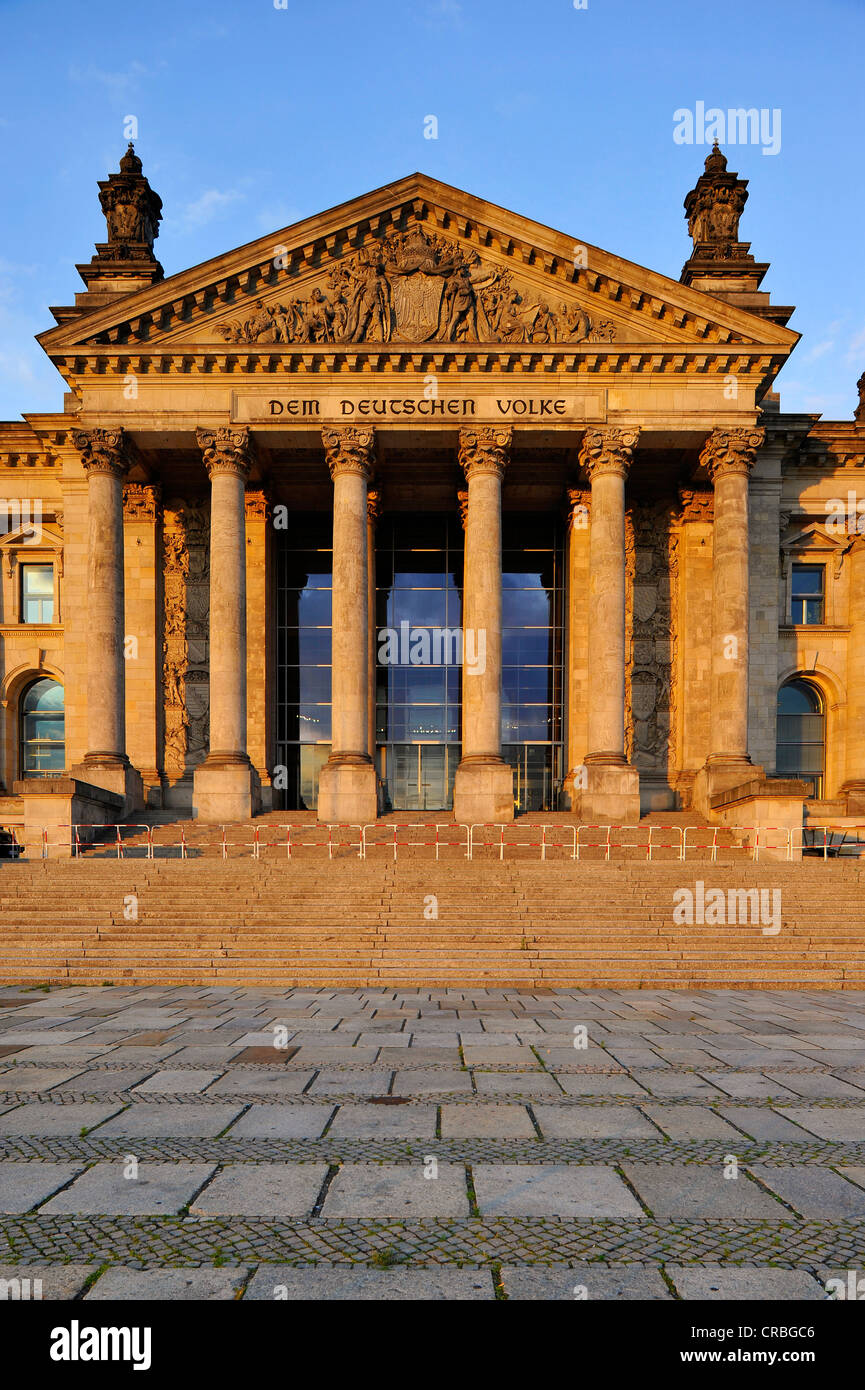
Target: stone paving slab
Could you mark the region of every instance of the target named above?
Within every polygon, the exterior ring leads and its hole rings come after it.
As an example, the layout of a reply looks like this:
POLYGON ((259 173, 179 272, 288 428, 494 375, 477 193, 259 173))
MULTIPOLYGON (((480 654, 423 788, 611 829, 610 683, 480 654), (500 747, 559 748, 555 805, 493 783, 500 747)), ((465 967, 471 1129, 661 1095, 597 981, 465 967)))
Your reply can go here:
POLYGON ((0 1213, 24 1213, 41 1203, 83 1171, 83 1165, 47 1162, 43 1161, 21 1162, 0 1160, 0 1213))
POLYGON ((638 1203, 613 1168, 598 1166, 571 1167, 564 1165, 517 1164, 481 1165, 473 1167, 474 1186, 480 1211, 483 1216, 552 1216, 566 1218, 640 1217, 643 1213, 638 1203))
POLYGON ((333 1139, 356 1138, 434 1139, 435 1135, 437 1114, 435 1105, 380 1105, 369 1103, 342 1103, 339 1108, 329 1134, 333 1139))
POLYGON ((644 1103, 641 1107, 642 1113, 673 1140, 721 1139, 732 1145, 743 1138, 739 1131, 722 1117, 707 1107, 694 1105, 659 1105, 644 1103))
POLYGON ((657 1138, 657 1131, 636 1107, 628 1104, 612 1103, 602 1106, 581 1107, 536 1103, 532 1108, 545 1139, 572 1138, 657 1138))
POLYGON ((117 1137, 158 1139, 181 1138, 211 1138, 217 1135, 242 1113, 243 1105, 207 1105, 143 1102, 131 1106, 99 1128, 97 1132, 100 1139, 117 1137))
POLYGON ((773 1110, 760 1107, 730 1106, 719 1106, 718 1113, 732 1124, 757 1140, 775 1141, 788 1139, 794 1142, 804 1140, 808 1133, 789 1118, 789 1111, 781 1114, 773 1110))
POLYGON ((482 1105, 471 1102, 464 1103, 444 1104, 441 1108, 441 1136, 446 1139, 472 1137, 535 1138, 535 1129, 524 1105, 489 1103, 482 1105))
POLYGON ((83 1074, 80 1068, 25 1068, 16 1065, 3 1072, 1 1088, 11 1093, 25 1095, 29 1093, 46 1093, 57 1087, 62 1087, 83 1074))
POLYGON ((520 1301, 631 1300, 671 1300, 672 1295, 659 1270, 639 1265, 610 1266, 595 1264, 568 1266, 558 1265, 545 1268, 504 1266, 501 1271, 502 1287, 508 1299, 520 1301))
POLYGON ((328 1165, 321 1163, 259 1163, 255 1164, 226 1164, 198 1195, 189 1207, 193 1214, 203 1216, 264 1216, 280 1219, 288 1217, 310 1217, 328 1172, 328 1165))
MULTIPOLYGON (((351 1071, 323 1070, 316 1077, 305 1093, 316 1099, 332 1096, 383 1096, 389 1093, 393 1074, 390 1070, 352 1073, 351 1071)), ((394 1093, 399 1094, 395 1084, 394 1093)))
POLYGON ((739 1178, 724 1178, 724 1164, 718 1163, 715 1169, 701 1168, 693 1164, 679 1170, 665 1165, 625 1162, 622 1166, 627 1179, 654 1216, 661 1219, 714 1217, 740 1220, 750 1218, 781 1221, 789 1218, 789 1212, 748 1178, 741 1169, 739 1178))
POLYGON ((562 1092, 554 1077, 541 1073, 495 1073, 477 1070, 474 1074, 478 1095, 528 1096, 527 1097, 561 1096, 562 1092))
POLYGON ((243 1301, 299 1300, 322 1301, 474 1301, 495 1299, 491 1270, 461 1270, 442 1268, 391 1269, 294 1267, 271 1265, 260 1267, 251 1280, 243 1301))
POLYGON ((111 1215, 176 1213, 190 1201, 215 1170, 215 1165, 196 1163, 140 1163, 137 1178, 124 1177, 125 1161, 119 1160, 112 1163, 97 1163, 83 1174, 68 1188, 45 1204, 41 1211, 49 1215, 72 1214, 111 1215))
POLYGON ((116 1114, 121 1107, 115 1103, 84 1103, 65 1105, 56 1105, 49 1102, 33 1102, 24 1104, 0 1116, 0 1136, 31 1135, 48 1137, 77 1136, 84 1129, 89 1130, 116 1114))
POLYGON ((460 1165, 438 1164, 436 1177, 425 1177, 425 1166, 421 1161, 410 1165, 383 1164, 379 1165, 345 1164, 334 1177, 325 1199, 321 1214, 328 1218, 369 1218, 469 1216, 469 1205, 464 1168, 460 1165))
POLYGON ((319 1137, 333 1112, 333 1106, 327 1104, 317 1105, 311 1103, 294 1105, 252 1105, 230 1129, 226 1137, 232 1139, 270 1140, 277 1139, 315 1139, 319 1137))
POLYGON ((439 1071, 414 1071, 408 1070, 397 1073, 393 1085, 393 1094, 405 1096, 426 1095, 438 1093, 461 1093, 472 1094, 473 1090, 470 1075, 464 1071, 443 1069, 439 1071))
POLYGON ((234 1068, 205 1089, 207 1096, 249 1096, 285 1098, 300 1095, 315 1075, 314 1071, 296 1072, 282 1070, 277 1074, 234 1068))
MULTIPOLYGON (((785 1117, 800 1125, 803 1129, 824 1139, 843 1141, 859 1142, 865 1139, 865 1107, 845 1109, 787 1107, 780 1113, 785 1117)), ((4 1119, 0 1119, 1 1127, 4 1119)))
MULTIPOLYGON (((865 1190, 827 1168, 784 1168, 775 1166, 751 1164, 748 1170, 803 1217, 837 1221, 841 1220, 865 1218, 865 1190)), ((852 1177, 856 1170, 851 1170, 852 1177)))
POLYGON ((86 1301, 229 1301, 237 1299, 249 1275, 248 1269, 235 1267, 197 1269, 193 1270, 171 1269, 157 1269, 141 1270, 119 1265, 105 1271, 86 1294, 86 1301))
POLYGON ((815 1277, 806 1270, 791 1270, 768 1267, 734 1268, 695 1265, 691 1266, 666 1265, 666 1271, 681 1299, 707 1301, 726 1300, 785 1301, 818 1301, 826 1298, 825 1290, 815 1277))
POLYGON ((0 1265, 0 1300, 20 1300, 22 1292, 20 1281, 30 1281, 24 1297, 50 1301, 71 1300, 78 1297, 88 1280, 97 1270, 99 1266, 88 1264, 38 1265, 0 1265))

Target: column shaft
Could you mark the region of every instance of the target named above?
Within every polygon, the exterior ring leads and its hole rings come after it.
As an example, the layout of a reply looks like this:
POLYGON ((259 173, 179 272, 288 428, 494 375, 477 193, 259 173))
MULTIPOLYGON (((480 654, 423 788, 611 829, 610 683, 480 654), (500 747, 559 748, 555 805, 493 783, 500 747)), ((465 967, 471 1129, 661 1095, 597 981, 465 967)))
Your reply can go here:
POLYGON ((846 772, 844 788, 848 797, 848 813, 859 816, 865 813, 865 537, 857 536, 849 549, 847 562, 850 566, 849 587, 849 626, 847 670, 846 772))
POLYGON ((322 430, 325 453, 334 485, 332 611, 332 752, 320 776, 318 819, 332 823, 365 823, 377 819, 376 775, 370 754, 369 704, 370 694, 368 527, 367 491, 374 464, 375 431, 356 426, 322 430))
POLYGON ((460 462, 468 483, 465 530, 463 602, 462 757, 455 778, 454 815, 462 822, 509 821, 513 818, 513 773, 501 755, 502 605, 501 548, 501 487, 511 445, 511 429, 483 427, 460 432, 460 462))
POLYGON ((763 430, 715 430, 702 450, 701 459, 714 484, 713 582, 712 591, 713 616, 711 750, 708 763, 749 764, 748 746, 749 567, 748 484, 756 453, 764 438, 763 430))

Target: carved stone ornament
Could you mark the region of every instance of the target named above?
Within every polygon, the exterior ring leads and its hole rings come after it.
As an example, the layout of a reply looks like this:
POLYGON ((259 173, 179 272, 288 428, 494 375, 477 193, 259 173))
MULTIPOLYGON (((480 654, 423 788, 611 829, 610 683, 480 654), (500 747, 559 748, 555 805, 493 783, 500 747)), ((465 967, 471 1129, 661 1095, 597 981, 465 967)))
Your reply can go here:
POLYGON ((860 377, 857 383, 857 388, 859 396, 859 402, 854 414, 854 418, 858 423, 865 424, 865 372, 860 377))
POLYGON ((209 698, 209 522, 205 507, 175 498, 165 504, 162 537, 163 577, 163 684, 164 769, 168 778, 179 779, 189 772, 206 754, 208 743, 209 698))
POLYGON ((460 517, 461 527, 465 531, 468 517, 468 513, 469 495, 467 490, 459 490, 457 494, 457 500, 460 517))
POLYGON ((739 221, 748 197, 746 180, 740 180, 737 174, 727 170, 727 160, 716 144, 705 161, 705 170, 684 202, 689 233, 702 256, 723 259, 730 256, 738 244, 739 221))
POLYGON ((377 526, 382 514, 383 508, 383 500, 381 492, 377 490, 372 489, 367 492, 367 516, 369 521, 373 527, 377 526))
POLYGON ((608 428, 587 428, 580 450, 580 463, 591 481, 597 474, 613 473, 626 479, 639 438, 639 430, 608 426, 608 428))
POLYGON ((700 489, 680 488, 678 493, 681 504, 680 520, 682 523, 705 522, 711 523, 714 518, 714 492, 710 489, 700 489))
POLYGON ((120 161, 120 172, 111 174, 107 180, 99 182, 101 207, 107 222, 108 244, 114 247, 144 247, 151 248, 159 233, 158 226, 161 216, 162 201, 152 189, 143 174, 141 161, 130 142, 127 151, 120 161))
POLYGON ((222 426, 217 428, 200 428, 196 430, 196 437, 208 475, 211 479, 217 473, 228 473, 238 475, 244 479, 248 477, 252 462, 252 445, 248 430, 241 428, 222 426))
POLYGON ((765 441, 765 429, 752 427, 740 427, 731 429, 716 429, 708 437, 700 456, 700 463, 706 469, 714 484, 718 477, 730 474, 749 475, 755 463, 757 452, 765 441))
POLYGON ((158 483, 154 484, 128 483, 124 486, 123 505, 124 521, 134 521, 155 522, 159 515, 161 496, 161 487, 158 483))
POLYGON ((85 473, 102 473, 121 478, 126 474, 131 462, 129 444, 123 430, 97 428, 90 430, 73 429, 70 434, 73 444, 80 454, 85 473))
POLYGON ((248 489, 245 493, 245 515, 248 520, 267 521, 271 514, 271 498, 267 489, 259 488, 257 489, 248 489))
POLYGON ((567 524, 569 529, 579 525, 584 527, 591 515, 591 490, 584 488, 567 488, 567 524))
POLYGON ((375 461, 375 434, 374 429, 354 426, 322 428, 322 440, 331 477, 335 478, 339 473, 352 472, 370 480, 373 473, 375 461))
POLYGON ((503 478, 509 460, 512 437, 512 427, 480 426, 461 430, 459 437, 459 463, 466 477, 469 482, 473 474, 484 472, 496 474, 499 478, 503 478))
POLYGON ((313 288, 307 298, 296 297, 280 303, 256 300, 252 316, 220 323, 217 327, 227 342, 273 344, 379 342, 492 342, 545 344, 613 341, 616 331, 611 319, 595 324, 581 307, 561 302, 555 306, 531 289, 514 285, 511 272, 483 263, 477 252, 416 227, 405 233, 393 235, 340 261, 321 284, 313 288))

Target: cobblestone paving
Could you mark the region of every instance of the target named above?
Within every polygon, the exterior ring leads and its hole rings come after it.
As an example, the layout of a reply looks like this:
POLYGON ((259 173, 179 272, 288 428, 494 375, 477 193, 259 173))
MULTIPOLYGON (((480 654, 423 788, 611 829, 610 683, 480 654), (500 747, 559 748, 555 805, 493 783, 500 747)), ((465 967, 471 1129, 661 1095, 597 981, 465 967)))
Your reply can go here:
POLYGON ((16 1297, 22 1280, 38 1281, 43 1298, 562 1299, 581 1289, 589 1298, 824 1298, 826 1279, 865 1267, 865 995, 849 992, 517 991, 145 988, 0 989, 0 1296, 16 1297))

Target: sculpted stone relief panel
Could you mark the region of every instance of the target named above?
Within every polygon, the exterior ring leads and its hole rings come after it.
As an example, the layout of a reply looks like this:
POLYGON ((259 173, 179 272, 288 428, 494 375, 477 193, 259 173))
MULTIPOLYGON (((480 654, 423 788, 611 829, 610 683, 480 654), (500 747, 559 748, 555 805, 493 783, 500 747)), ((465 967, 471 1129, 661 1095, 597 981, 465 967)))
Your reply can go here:
POLYGON ((462 341, 548 344, 581 341, 612 342, 616 334, 610 320, 594 322, 582 308, 562 302, 554 305, 535 291, 515 284, 511 272, 483 262, 475 249, 465 250, 443 237, 416 228, 406 233, 393 235, 340 261, 306 298, 296 297, 284 302, 256 301, 253 315, 216 325, 227 342, 254 344, 462 341))
POLYGON ((644 775, 673 780, 676 762, 674 727, 676 704, 675 678, 678 631, 676 604, 678 569, 678 534, 675 522, 677 510, 671 499, 652 503, 635 503, 626 514, 626 629, 630 634, 627 662, 626 701, 626 751, 629 758, 644 775))
POLYGON ((165 504, 163 530, 164 610, 163 637, 164 735, 164 769, 169 778, 180 778, 202 761, 208 750, 209 714, 209 513, 206 505, 175 498, 165 504))

